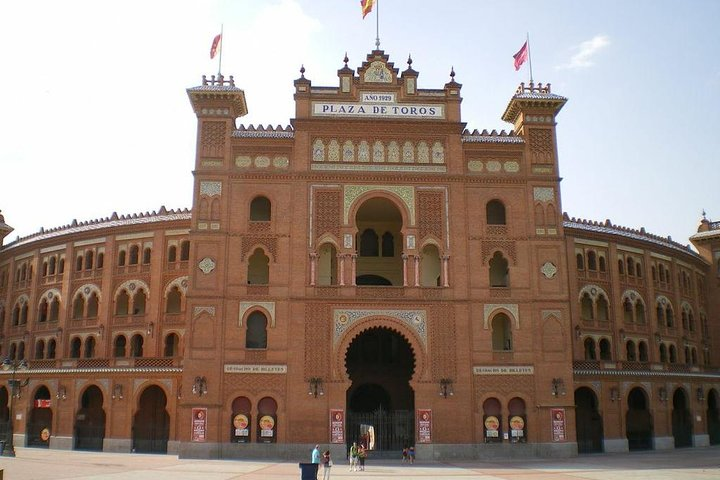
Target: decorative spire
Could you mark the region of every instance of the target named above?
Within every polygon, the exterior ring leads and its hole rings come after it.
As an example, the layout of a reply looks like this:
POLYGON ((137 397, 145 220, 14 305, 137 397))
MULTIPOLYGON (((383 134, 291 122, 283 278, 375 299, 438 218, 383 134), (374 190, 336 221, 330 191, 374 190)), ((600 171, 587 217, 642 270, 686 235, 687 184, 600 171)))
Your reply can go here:
POLYGON ((301 75, 301 78, 305 78, 304 75, 305 71, 306 71, 304 67, 304 63, 303 65, 302 63, 300 71, 301 75))
POLYGON ((345 52, 345 55, 343 60, 346 68, 348 67, 349 57, 348 59, 347 52, 345 52))
POLYGON ((451 78, 451 82, 454 82, 455 73, 454 70, 454 66, 452 66, 451 69, 450 76, 451 78))
POLYGON ((413 62, 410 53, 408 57, 407 63, 409 67, 410 69, 411 67, 413 62))

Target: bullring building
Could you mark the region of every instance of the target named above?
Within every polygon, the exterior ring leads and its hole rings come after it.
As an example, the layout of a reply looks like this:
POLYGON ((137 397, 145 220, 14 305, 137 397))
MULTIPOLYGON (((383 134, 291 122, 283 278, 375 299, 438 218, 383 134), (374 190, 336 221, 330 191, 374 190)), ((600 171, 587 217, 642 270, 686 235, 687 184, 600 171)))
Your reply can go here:
MULTIPOLYGON (((720 354, 720 223, 703 218, 692 241, 699 252, 649 232, 568 217, 562 213, 555 125, 566 99, 543 84, 521 84, 501 114, 510 131, 470 130, 461 119, 461 87, 451 71, 448 82, 435 89, 421 89, 411 60, 398 68, 382 50, 373 50, 355 70, 344 61, 334 86, 314 86, 304 69, 294 83, 295 116, 288 126, 237 125, 236 120, 247 113, 245 94, 230 77, 214 76, 186 91, 198 122, 192 208, 103 218, 45 230, 4 244, 0 250, 0 356, 8 358, 0 375, 0 431, 8 446, 129 452, 164 452, 199 458, 304 458, 313 444, 325 444, 341 459, 351 442, 364 442, 380 457, 414 444, 420 459, 550 455, 689 447, 720 443, 720 354)), ((0 236, 7 237, 17 210, 0 219, 0 236)))

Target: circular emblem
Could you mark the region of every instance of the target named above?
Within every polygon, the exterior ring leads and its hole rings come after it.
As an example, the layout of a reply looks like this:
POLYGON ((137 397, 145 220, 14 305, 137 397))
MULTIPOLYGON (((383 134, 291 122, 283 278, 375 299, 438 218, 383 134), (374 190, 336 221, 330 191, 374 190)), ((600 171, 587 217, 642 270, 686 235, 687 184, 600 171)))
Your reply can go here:
POLYGON ((87 285, 83 290, 83 291, 85 294, 89 294, 91 290, 89 286, 88 288, 87 285))
POLYGON ((339 324, 344 325, 346 325, 348 322, 348 316, 345 314, 341 314, 338 318, 338 320, 339 324))
POLYGON ((48 299, 52 299, 53 298, 53 294, 52 292, 48 292, 47 297, 48 299))
POLYGON ((128 287, 130 291, 134 291, 136 288, 136 284, 133 282, 129 284, 128 287))
POLYGON ((523 430, 524 428, 524 419, 520 416, 514 416, 510 418, 510 425, 511 429, 516 430, 523 430))
POLYGON ((242 414, 237 414, 233 419, 233 424, 236 429, 246 429, 249 423, 248 417, 246 415, 242 414))
POLYGON ((48 428, 44 428, 40 433, 40 437, 42 441, 46 442, 49 440, 50 436, 50 431, 48 428))
POLYGON ((498 430, 500 423, 497 417, 495 416, 488 416, 485 420, 484 424, 487 430, 498 430))
POLYGON ((541 268, 541 272, 545 277, 549 279, 553 278, 556 274, 558 270, 556 266, 553 263, 548 261, 549 262, 545 262, 541 268))
POLYGON ((215 263, 211 258, 207 257, 205 257, 199 262, 198 266, 204 274, 208 274, 215 269, 216 264, 215 263))
POLYGON ((271 430, 274 428, 275 422, 272 416, 266 415, 262 417, 261 418, 259 423, 262 430, 271 430))

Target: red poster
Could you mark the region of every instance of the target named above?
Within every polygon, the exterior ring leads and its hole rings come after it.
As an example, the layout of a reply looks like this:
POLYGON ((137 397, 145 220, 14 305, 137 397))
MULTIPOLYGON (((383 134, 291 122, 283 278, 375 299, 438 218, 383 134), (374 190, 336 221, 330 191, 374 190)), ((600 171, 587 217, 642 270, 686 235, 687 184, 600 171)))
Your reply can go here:
POLYGON ((36 399, 34 403, 35 408, 51 408, 51 400, 49 399, 36 399))
POLYGON ((344 427, 344 410, 340 409, 330 409, 330 421, 331 443, 336 444, 345 444, 344 427))
POLYGON ((552 424, 553 440, 555 442, 566 441, 566 431, 565 412, 565 408, 552 408, 551 411, 552 424))
POLYGON ((416 413, 417 417, 417 443, 431 443, 432 433, 432 414, 430 409, 418 409, 416 413))
POLYGON ((206 436, 207 430, 207 408, 192 408, 192 432, 191 441, 196 442, 205 442, 207 438, 206 436))

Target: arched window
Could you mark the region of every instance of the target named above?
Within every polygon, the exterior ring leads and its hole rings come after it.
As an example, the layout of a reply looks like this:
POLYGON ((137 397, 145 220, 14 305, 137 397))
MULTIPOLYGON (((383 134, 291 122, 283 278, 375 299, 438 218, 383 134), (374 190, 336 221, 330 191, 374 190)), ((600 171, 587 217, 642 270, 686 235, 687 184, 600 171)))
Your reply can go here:
POLYGON ((38 322, 46 322, 48 318, 48 303, 46 298, 42 298, 38 311, 38 322))
POLYGON ((92 292, 88 300, 87 313, 87 318, 96 318, 98 315, 99 304, 99 300, 96 292, 92 292))
POLYGON ((394 238, 391 232, 385 232, 382 237, 382 257, 394 257, 394 238))
POLYGON ((681 313, 681 317, 682 327, 685 331, 689 329, 689 324, 688 319, 687 312, 684 308, 681 313))
POLYGON ((94 258, 93 251, 87 251, 85 254, 85 269, 90 271, 93 267, 93 262, 94 258))
POLYGON ((129 260, 129 265, 137 265, 139 261, 139 246, 137 245, 133 245, 130 247, 129 260))
POLYGON ((90 336, 86 338, 84 348, 84 358, 93 358, 95 354, 95 346, 96 344, 94 336, 90 336))
POLYGON ((691 361, 692 365, 698 365, 698 357, 696 348, 693 347, 691 351, 691 361))
POLYGON ((35 354, 34 358, 38 360, 44 359, 45 343, 43 340, 38 340, 36 343, 35 354))
POLYGON ((105 253, 99 252, 97 256, 97 269, 102 269, 104 265, 104 254, 105 253))
POLYGON ((486 216, 488 225, 506 225, 506 212, 504 204, 500 200, 495 199, 490 201, 486 204, 486 216))
POLYGON ((9 357, 11 360, 15 360, 17 356, 17 347, 15 343, 12 343, 10 346, 9 353, 9 357))
POLYGON ((626 262, 627 264, 627 272, 628 276, 634 276, 635 274, 635 265, 633 259, 630 257, 628 257, 626 262))
POLYGON ((490 443, 502 442, 503 437, 502 430, 502 415, 501 404, 497 398, 488 398, 483 403, 483 419, 485 442, 490 443))
POLYGON ((143 252, 143 265, 147 265, 151 263, 151 253, 152 251, 150 247, 146 247, 143 252))
POLYGON ((56 340, 54 339, 50 339, 47 344, 47 353, 46 358, 49 359, 55 359, 56 355, 56 340))
POLYGON ((657 281, 658 279, 657 274, 657 270, 654 264, 651 267, 651 274, 653 281, 657 281))
POLYGON ((644 362, 648 362, 649 360, 647 343, 643 341, 641 341, 638 345, 638 353, 639 361, 644 362))
POLYGON ((601 255, 600 255, 598 259, 599 261, 599 271, 602 272, 606 272, 606 264, 605 257, 601 255))
POLYGON ((599 321, 608 321, 609 317, 609 305, 607 300, 605 296, 601 294, 597 298, 597 317, 599 321))
POLYGON ((174 357, 178 355, 179 343, 179 336, 175 333, 170 333, 165 337, 164 356, 167 357, 174 357))
POLYGON ((430 244, 423 247, 421 258, 421 285, 425 287, 440 286, 441 263, 437 246, 430 244))
POLYGON ((55 257, 51 257, 49 261, 49 265, 48 270, 49 275, 54 275, 56 272, 56 259, 55 257))
POLYGON ((45 260, 42 265, 42 277, 46 277, 48 274, 48 264, 45 260))
POLYGON ((78 256, 76 259, 76 271, 81 271, 83 268, 83 258, 82 256, 78 256))
POLYGON ((166 313, 181 313, 182 298, 182 294, 178 286, 173 286, 167 295, 166 313))
POLYGON ((54 297, 51 302, 50 305, 49 314, 49 318, 48 318, 50 322, 54 322, 58 321, 59 316, 60 304, 58 297, 54 297))
POLYGON ((626 344, 626 357, 627 361, 635 361, 637 360, 636 349, 635 343, 631 340, 629 340, 626 344))
POLYGON ((25 343, 26 342, 23 341, 19 342, 18 347, 17 356, 18 360, 22 360, 25 359, 25 343))
POLYGON ((677 355, 677 350, 674 344, 671 344, 668 350, 669 350, 669 359, 670 363, 677 363, 678 360, 677 355))
POLYGON ((666 309, 666 316, 667 326, 672 328, 673 326, 674 328, 674 315, 673 311, 669 305, 666 309))
POLYGON ((27 324, 28 316, 28 305, 29 304, 25 303, 21 306, 20 313, 20 325, 24 325, 27 324))
POLYGON ((592 299, 587 292, 582 295, 581 301, 581 318, 584 320, 594 320, 594 314, 593 303, 592 299))
POLYGON ((496 251, 489 263, 490 268, 489 275, 490 287, 509 287, 509 274, 508 261, 503 256, 501 252, 496 251))
POLYGON ((127 341, 125 335, 120 335, 115 338, 113 348, 113 356, 116 358, 121 358, 125 357, 126 353, 126 345, 127 341))
POLYGON ((577 270, 581 270, 580 271, 584 270, 584 263, 583 254, 581 253, 577 253, 576 256, 576 264, 577 270))
POLYGON ((332 243, 324 243, 318 250, 318 271, 317 284, 320 286, 337 285, 337 251, 332 243))
POLYGON ((635 305, 635 321, 639 324, 645 324, 645 309, 644 304, 640 301, 638 300, 635 305))
POLYGON ((246 348, 251 349, 263 349, 267 348, 267 318, 262 312, 256 311, 249 315, 247 320, 246 343, 246 348))
POLYGON ((271 221, 271 202, 265 196, 259 196, 254 198, 251 202, 250 207, 250 221, 271 221))
POLYGON ((359 246, 360 256, 367 257, 375 257, 379 256, 379 251, 378 236, 373 229, 367 229, 362 232, 360 239, 360 244, 359 246))
POLYGON ((75 299, 73 303, 73 319, 79 319, 83 318, 85 309, 85 301, 84 297, 80 294, 78 294, 75 299))
POLYGON ((600 359, 608 361, 612 359, 611 346, 609 340, 604 338, 599 341, 600 353, 600 359))
POLYGON ((265 285, 269 284, 269 259, 261 248, 257 248, 249 259, 248 264, 248 284, 253 285, 265 285))
POLYGON ((658 302, 656 307, 656 311, 657 321, 658 326, 665 326, 665 320, 664 309, 661 303, 658 302))
POLYGON ((627 323, 632 323, 634 319, 633 318, 633 307, 631 302, 629 298, 625 297, 623 304, 623 308, 624 322, 627 323))
POLYGON ((688 314, 689 330, 692 332, 696 331, 695 330, 695 320, 692 312, 691 310, 688 314))
POLYGON ((126 254, 125 250, 120 250, 118 254, 118 266, 125 266, 126 260, 126 254))
POLYGON ((129 296, 126 290, 122 290, 118 295, 116 301, 116 315, 128 315, 129 311, 129 296))
POLYGON ((181 242, 180 249, 181 247, 180 256, 180 261, 188 261, 189 259, 190 247, 190 242, 187 240, 185 240, 181 242))
POLYGON ((638 260, 636 263, 635 267, 636 271, 636 276, 639 278, 643 278, 642 265, 641 261, 638 260))
POLYGON ((131 338, 130 349, 130 356, 134 358, 138 358, 143 356, 143 351, 144 339, 141 334, 136 334, 131 338))
POLYGON ((79 337, 75 337, 71 340, 70 349, 70 358, 80 358, 81 343, 81 339, 79 337))
POLYGON ((685 362, 686 365, 691 365, 691 357, 690 348, 689 346, 685 346, 684 350, 685 362))
POLYGON ((143 288, 138 289, 133 298, 133 315, 144 315, 146 311, 146 304, 147 296, 143 288))
POLYGON ((512 349, 511 322, 507 315, 501 313, 494 317, 491 324, 492 328, 492 347, 494 351, 511 351, 512 349))
POLYGON ((667 352, 667 348, 664 343, 659 345, 659 350, 660 362, 665 363, 668 361, 667 352))
POLYGON ((594 340, 591 338, 586 338, 584 342, 584 356, 585 360, 597 360, 596 349, 594 340))
POLYGON ((619 259, 618 262, 618 270, 620 275, 624 275, 624 263, 622 259, 619 259))
POLYGON ((58 270, 58 274, 62 274, 64 273, 65 259, 63 258, 61 258, 59 262, 58 270))
POLYGON ((588 270, 594 271, 597 270, 597 259, 596 254, 594 250, 589 250, 587 253, 588 266, 588 270))
POLYGON ((168 263, 172 263, 176 261, 177 254, 177 250, 176 246, 173 245, 168 248, 168 254, 167 259, 168 263))

